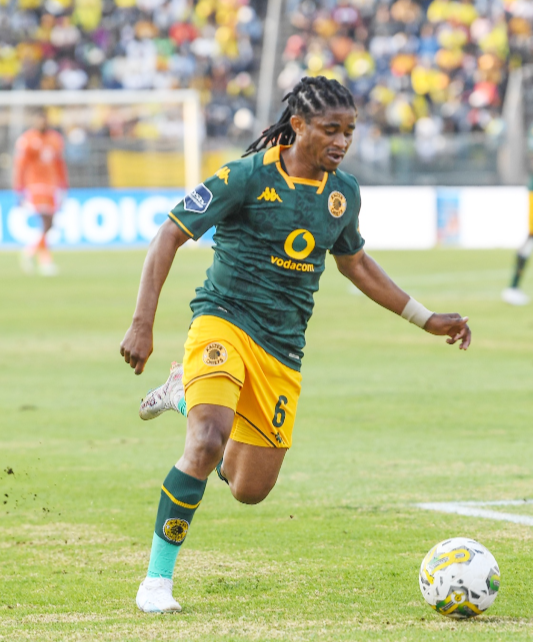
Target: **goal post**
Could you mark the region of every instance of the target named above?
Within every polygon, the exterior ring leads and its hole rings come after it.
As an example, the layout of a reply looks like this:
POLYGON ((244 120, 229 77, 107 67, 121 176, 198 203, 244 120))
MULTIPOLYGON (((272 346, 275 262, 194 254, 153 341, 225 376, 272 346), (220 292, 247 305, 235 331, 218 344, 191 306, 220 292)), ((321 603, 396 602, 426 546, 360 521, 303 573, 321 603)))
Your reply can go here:
MULTIPOLYGON (((191 88, 180 90, 127 90, 39 91, 17 90, 0 92, 0 109, 9 110, 6 125, 10 133, 9 138, 12 139, 26 127, 24 115, 26 109, 54 107, 67 109, 94 107, 109 107, 144 106, 155 111, 175 107, 181 108, 182 128, 181 134, 184 163, 184 188, 191 191, 201 180, 201 141, 203 126, 199 93, 191 88)), ((171 141, 166 140, 167 150, 171 141)))
POLYGON ((505 184, 528 184, 528 175, 533 174, 533 65, 529 64, 512 71, 509 76, 502 112, 502 118, 505 124, 504 133, 499 151, 498 163, 500 174, 505 184))

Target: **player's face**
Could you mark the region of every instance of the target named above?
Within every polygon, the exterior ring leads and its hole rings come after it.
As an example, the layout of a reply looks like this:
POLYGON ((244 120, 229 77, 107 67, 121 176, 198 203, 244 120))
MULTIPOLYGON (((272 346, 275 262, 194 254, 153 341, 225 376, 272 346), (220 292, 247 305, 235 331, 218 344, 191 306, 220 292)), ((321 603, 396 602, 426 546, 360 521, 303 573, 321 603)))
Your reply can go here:
POLYGON ((300 140, 298 142, 307 156, 308 160, 315 167, 323 171, 332 172, 340 165, 352 142, 356 123, 356 111, 352 108, 332 108, 323 114, 311 117, 308 122, 301 118, 301 128, 297 134, 300 140))
POLYGON ((46 115, 43 113, 37 113, 34 117, 34 124, 35 128, 41 132, 44 132, 47 128, 48 124, 46 115))

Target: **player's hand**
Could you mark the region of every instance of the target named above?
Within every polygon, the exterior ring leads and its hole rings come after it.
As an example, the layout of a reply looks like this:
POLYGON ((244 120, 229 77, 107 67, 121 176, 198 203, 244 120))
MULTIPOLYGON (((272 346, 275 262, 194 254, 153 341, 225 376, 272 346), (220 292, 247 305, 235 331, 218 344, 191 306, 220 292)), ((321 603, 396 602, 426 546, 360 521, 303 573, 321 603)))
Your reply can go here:
POLYGON ((147 361, 153 350, 153 333, 151 324, 141 323, 134 321, 128 330, 120 346, 120 353, 124 358, 125 362, 130 364, 130 367, 134 369, 136 375, 142 374, 147 361))
POLYGON ((471 331, 467 323, 469 317, 463 317, 457 313, 445 314, 439 314, 435 313, 429 318, 424 327, 424 330, 432 334, 442 336, 448 335, 450 338, 446 340, 448 344, 452 345, 460 341, 459 349, 465 350, 469 347, 471 340, 471 331))

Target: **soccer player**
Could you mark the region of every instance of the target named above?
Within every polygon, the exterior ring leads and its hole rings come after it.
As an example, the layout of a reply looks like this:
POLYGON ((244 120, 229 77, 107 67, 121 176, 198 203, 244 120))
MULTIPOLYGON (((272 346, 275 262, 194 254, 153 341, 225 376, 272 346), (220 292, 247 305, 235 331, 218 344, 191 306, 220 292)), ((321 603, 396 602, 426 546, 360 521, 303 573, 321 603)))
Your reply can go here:
POLYGON ((163 481, 147 576, 139 588, 136 601, 139 609, 149 612, 178 611, 182 609, 172 595, 173 567, 194 515, 201 502, 209 474, 215 469, 238 501, 252 505, 264 500, 274 486, 286 453, 290 447, 300 389, 304 336, 328 250, 334 255, 339 271, 375 302, 435 335, 448 335, 447 342, 467 349, 471 340, 466 316, 432 313, 399 288, 364 250, 358 222, 361 201, 357 179, 337 169, 351 144, 356 122, 356 110, 351 93, 334 79, 304 77, 285 98, 289 104, 279 120, 248 148, 246 157, 228 164, 189 194, 173 209, 151 244, 144 264, 134 318, 121 344, 121 354, 137 374, 141 374, 152 351, 154 319, 159 296, 178 248, 190 238, 196 239, 216 224, 214 258, 203 286, 197 289, 192 305, 193 319, 185 346, 184 367, 173 367, 169 380, 143 403, 140 414, 150 418, 169 408, 184 410, 183 393, 187 409, 187 429, 184 453, 163 481))
POLYGON ((520 284, 526 264, 533 250, 533 176, 532 174, 529 185, 529 235, 526 241, 518 251, 516 257, 516 263, 510 287, 506 288, 502 293, 502 299, 509 304, 519 306, 528 304, 531 298, 520 289, 520 284))
POLYGON ((21 256, 21 262, 23 270, 30 273, 35 270, 35 258, 37 258, 37 266, 41 275, 52 276, 58 273, 47 244, 47 235, 53 224, 53 218, 60 206, 62 197, 68 185, 67 168, 63 157, 64 143, 61 134, 49 127, 46 111, 38 110, 34 117, 34 126, 19 137, 16 143, 15 163, 13 181, 14 190, 19 194, 19 199, 41 217, 42 231, 37 243, 24 249, 21 256))

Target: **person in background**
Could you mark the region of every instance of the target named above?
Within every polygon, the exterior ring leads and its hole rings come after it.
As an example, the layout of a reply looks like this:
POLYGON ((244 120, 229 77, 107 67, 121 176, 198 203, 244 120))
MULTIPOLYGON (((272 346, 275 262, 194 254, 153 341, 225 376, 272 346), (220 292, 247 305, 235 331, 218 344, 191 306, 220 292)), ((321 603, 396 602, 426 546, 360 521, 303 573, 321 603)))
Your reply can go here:
POLYGON ((526 264, 533 250, 533 174, 530 179, 529 188, 529 234, 527 239, 517 252, 516 259, 516 263, 510 287, 506 288, 502 293, 502 298, 506 303, 517 306, 526 305, 530 302, 530 297, 523 292, 520 288, 520 284, 526 264))
POLYGON ((53 224, 53 217, 60 207, 68 182, 67 170, 63 155, 64 149, 63 136, 49 126, 45 110, 37 110, 34 115, 34 127, 28 130, 20 136, 16 143, 15 163, 13 181, 13 189, 18 193, 20 202, 40 216, 42 228, 38 243, 25 247, 21 255, 21 266, 26 273, 33 273, 37 267, 39 273, 45 276, 54 276, 58 272, 47 243, 47 235, 53 224))

